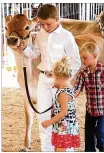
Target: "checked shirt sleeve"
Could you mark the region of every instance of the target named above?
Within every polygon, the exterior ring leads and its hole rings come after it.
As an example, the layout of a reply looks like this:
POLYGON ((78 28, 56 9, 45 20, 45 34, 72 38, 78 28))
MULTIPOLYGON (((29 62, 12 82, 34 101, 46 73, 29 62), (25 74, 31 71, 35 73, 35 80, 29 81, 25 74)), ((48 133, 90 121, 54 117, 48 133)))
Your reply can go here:
POLYGON ((74 87, 74 91, 78 90, 81 91, 83 90, 84 86, 84 77, 85 79, 83 72, 81 71, 78 75, 75 82, 74 87))

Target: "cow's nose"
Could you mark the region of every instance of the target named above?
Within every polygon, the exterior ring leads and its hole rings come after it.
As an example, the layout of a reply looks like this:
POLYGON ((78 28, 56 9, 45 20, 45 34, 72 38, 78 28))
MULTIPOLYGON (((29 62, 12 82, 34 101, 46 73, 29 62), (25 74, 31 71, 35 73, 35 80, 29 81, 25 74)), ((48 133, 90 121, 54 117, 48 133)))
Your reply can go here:
POLYGON ((9 45, 16 45, 17 41, 18 43, 18 38, 12 38, 14 37, 7 39, 8 46, 9 45))
POLYGON ((18 39, 16 38, 14 38, 13 41, 15 43, 17 43, 18 39))

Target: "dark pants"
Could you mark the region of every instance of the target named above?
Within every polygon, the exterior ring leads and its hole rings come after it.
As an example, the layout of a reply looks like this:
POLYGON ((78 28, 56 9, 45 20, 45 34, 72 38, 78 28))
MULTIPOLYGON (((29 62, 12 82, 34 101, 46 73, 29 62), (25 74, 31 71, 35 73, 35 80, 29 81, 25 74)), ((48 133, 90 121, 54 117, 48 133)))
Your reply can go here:
POLYGON ((104 152, 104 115, 102 116, 94 117, 89 114, 87 113, 89 112, 86 112, 85 123, 85 152, 96 152, 96 147, 98 148, 100 152, 104 152))

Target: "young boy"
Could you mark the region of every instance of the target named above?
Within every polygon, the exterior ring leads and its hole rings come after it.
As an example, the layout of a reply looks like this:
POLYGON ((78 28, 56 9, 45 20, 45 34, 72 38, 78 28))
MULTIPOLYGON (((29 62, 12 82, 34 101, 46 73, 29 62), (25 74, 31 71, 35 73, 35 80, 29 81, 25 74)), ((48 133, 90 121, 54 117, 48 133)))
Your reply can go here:
MULTIPOLYGON (((78 47, 76 43, 72 34, 68 31, 62 28, 62 27, 59 22, 58 17, 57 10, 55 6, 50 4, 45 4, 38 9, 37 15, 40 23, 42 27, 40 31, 37 35, 35 40, 35 44, 33 47, 29 46, 26 47, 26 44, 20 44, 22 45, 18 48, 23 51, 24 55, 28 57, 33 59, 41 55, 41 63, 37 66, 40 70, 37 93, 37 106, 38 111, 42 112, 48 108, 52 105, 52 97, 50 93, 50 90, 47 89, 51 88, 54 84, 54 81, 52 77, 52 68, 55 62, 56 62, 62 58, 63 56, 68 55, 71 59, 71 63, 72 73, 73 77, 79 69, 81 65, 81 64, 78 47)), ((51 143, 52 126, 51 126, 46 129, 41 126, 41 122, 42 122, 47 119, 47 120, 51 118, 51 111, 46 112, 46 113, 39 115, 39 131, 41 142, 41 150, 44 151, 53 151, 54 149, 51 143)), ((56 90, 53 90, 54 94, 55 94, 56 90)))
POLYGON ((85 87, 85 91, 87 100, 86 105, 85 127, 85 151, 88 152, 95 152, 97 147, 99 150, 100 151, 104 152, 104 65, 102 65, 98 60, 99 54, 99 50, 98 46, 95 43, 89 42, 82 46, 82 47, 80 51, 80 55, 82 60, 82 62, 86 67, 82 70, 80 71, 79 75, 76 80, 75 85, 75 95, 78 96, 78 95, 83 88, 85 87), (97 140, 97 144, 96 148, 95 145, 96 145, 95 136, 97 140))

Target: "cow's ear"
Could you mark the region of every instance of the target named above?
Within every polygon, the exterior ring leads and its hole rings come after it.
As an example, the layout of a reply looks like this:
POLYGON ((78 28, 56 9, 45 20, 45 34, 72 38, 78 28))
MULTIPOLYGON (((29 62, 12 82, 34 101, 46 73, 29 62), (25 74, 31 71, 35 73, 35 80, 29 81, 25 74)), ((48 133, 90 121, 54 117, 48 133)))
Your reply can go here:
POLYGON ((8 17, 7 15, 5 20, 6 24, 12 19, 12 15, 8 15, 8 17))
POLYGON ((95 20, 98 22, 100 22, 100 16, 95 14, 95 20))
POLYGON ((38 19, 36 16, 35 18, 34 18, 31 20, 29 20, 30 24, 30 32, 33 28, 34 30, 34 27, 37 25, 38 19))
POLYGON ((36 17, 38 16, 34 17, 32 21, 34 22, 38 22, 38 17, 36 17))
POLYGON ((104 11, 103 10, 100 14, 100 16, 104 15, 104 11))

